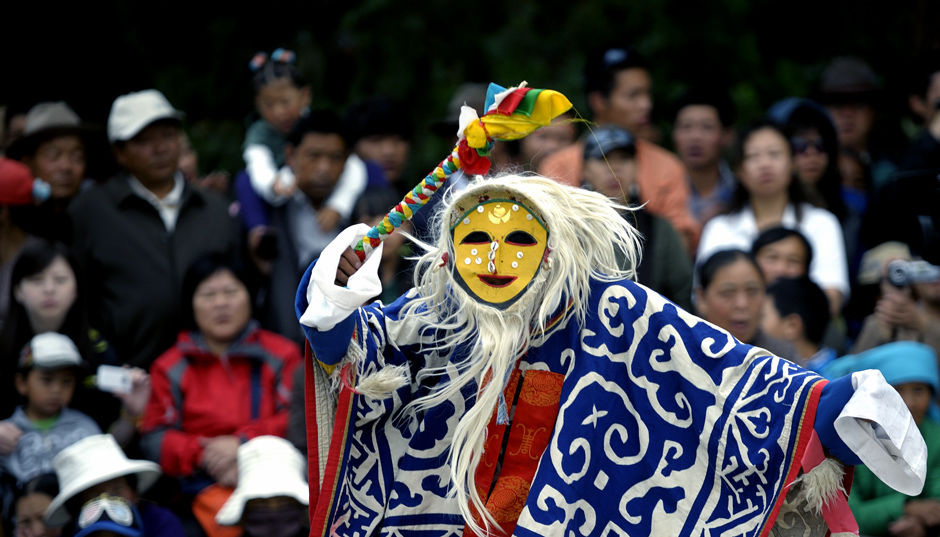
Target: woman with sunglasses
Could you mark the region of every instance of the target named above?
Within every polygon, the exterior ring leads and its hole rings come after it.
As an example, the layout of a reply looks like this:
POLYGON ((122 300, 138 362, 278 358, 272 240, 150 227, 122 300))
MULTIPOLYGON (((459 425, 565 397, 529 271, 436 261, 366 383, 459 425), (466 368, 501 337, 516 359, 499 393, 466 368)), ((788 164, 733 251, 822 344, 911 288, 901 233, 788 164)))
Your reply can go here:
POLYGON ((796 173, 795 157, 790 136, 777 124, 768 121, 759 123, 747 130, 741 138, 741 159, 738 173, 739 181, 727 213, 713 218, 705 226, 698 248, 697 259, 704 260, 716 251, 727 248, 749 249, 752 242, 761 231, 776 226, 782 226, 797 229, 810 239, 815 254, 810 267, 810 276, 828 295, 831 312, 838 312, 849 292, 848 276, 843 235, 838 219, 830 212, 807 203, 803 187, 796 173))
POLYGON ((859 231, 867 202, 861 201, 869 196, 868 188, 860 192, 857 186, 846 183, 840 170, 841 154, 835 127, 827 111, 816 102, 803 98, 786 98, 773 105, 768 111, 768 116, 786 127, 794 153, 795 171, 807 194, 807 201, 831 212, 838 218, 842 227, 851 280, 853 282, 860 260, 859 231))

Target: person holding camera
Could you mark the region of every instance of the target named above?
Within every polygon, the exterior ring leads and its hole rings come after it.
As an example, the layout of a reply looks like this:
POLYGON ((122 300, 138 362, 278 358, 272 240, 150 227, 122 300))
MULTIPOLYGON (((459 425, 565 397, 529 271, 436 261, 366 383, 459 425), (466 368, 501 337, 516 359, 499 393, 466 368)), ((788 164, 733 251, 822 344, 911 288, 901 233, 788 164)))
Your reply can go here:
POLYGON ((893 341, 918 341, 928 345, 940 354, 940 268, 922 260, 894 259, 884 263, 884 276, 881 283, 881 296, 877 302, 873 313, 867 317, 852 352, 857 353, 893 341))

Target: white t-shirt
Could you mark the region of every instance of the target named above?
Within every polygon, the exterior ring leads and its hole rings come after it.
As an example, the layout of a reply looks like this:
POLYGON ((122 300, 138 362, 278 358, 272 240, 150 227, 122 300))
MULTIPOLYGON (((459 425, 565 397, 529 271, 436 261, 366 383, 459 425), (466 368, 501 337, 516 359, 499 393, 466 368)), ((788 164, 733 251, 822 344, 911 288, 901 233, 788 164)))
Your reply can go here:
MULTIPOLYGON (((803 214, 798 225, 792 203, 785 208, 780 226, 798 230, 806 237, 814 250, 809 271, 809 277, 823 289, 833 289, 842 293, 843 299, 847 299, 850 291, 844 241, 841 227, 836 217, 827 210, 804 203, 800 206, 803 214)), ((739 248, 749 252, 753 242, 759 234, 754 214, 750 206, 734 213, 717 216, 709 220, 703 230, 698 247, 696 258, 697 262, 701 262, 717 251, 730 248, 739 248)))

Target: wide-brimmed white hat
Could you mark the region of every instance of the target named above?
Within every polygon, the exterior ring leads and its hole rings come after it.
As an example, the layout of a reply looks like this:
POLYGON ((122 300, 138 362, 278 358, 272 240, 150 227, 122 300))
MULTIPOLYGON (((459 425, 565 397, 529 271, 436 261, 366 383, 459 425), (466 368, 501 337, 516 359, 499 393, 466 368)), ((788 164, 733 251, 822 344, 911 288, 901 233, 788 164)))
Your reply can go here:
POLYGON ((293 498, 303 505, 309 505, 309 490, 306 478, 306 462, 304 456, 287 440, 274 436, 259 436, 245 443, 238 448, 238 483, 235 490, 216 515, 216 523, 229 527, 240 523, 246 502, 253 499, 284 496, 293 498))
POLYGON ((161 92, 155 89, 149 89, 120 96, 113 102, 108 121, 108 138, 110 142, 125 141, 132 139, 146 127, 154 122, 165 119, 180 121, 184 117, 183 113, 175 109, 161 92))
POLYGON ((86 437, 59 452, 53 459, 53 465, 59 481, 60 493, 52 500, 45 513, 45 520, 49 526, 61 526, 68 522, 71 517, 65 508, 65 503, 88 488, 118 477, 136 475, 138 492, 142 492, 152 486, 161 473, 159 465, 150 461, 128 459, 112 435, 108 434, 101 434, 86 437))

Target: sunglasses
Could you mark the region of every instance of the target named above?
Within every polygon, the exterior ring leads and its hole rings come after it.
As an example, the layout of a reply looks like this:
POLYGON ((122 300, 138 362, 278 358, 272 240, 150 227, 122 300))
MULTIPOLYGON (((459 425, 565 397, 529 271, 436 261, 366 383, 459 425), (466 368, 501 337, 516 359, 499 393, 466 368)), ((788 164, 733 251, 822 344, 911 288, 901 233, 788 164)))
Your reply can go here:
POLYGON ((811 148, 820 153, 824 153, 824 147, 823 140, 820 138, 809 140, 797 137, 790 140, 791 145, 795 154, 802 154, 807 152, 811 148))

